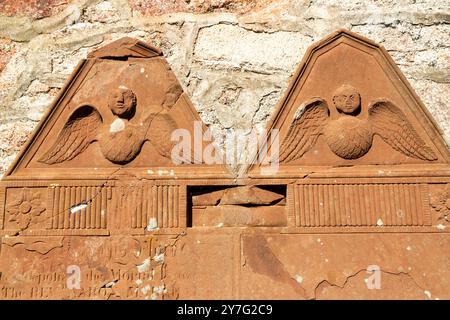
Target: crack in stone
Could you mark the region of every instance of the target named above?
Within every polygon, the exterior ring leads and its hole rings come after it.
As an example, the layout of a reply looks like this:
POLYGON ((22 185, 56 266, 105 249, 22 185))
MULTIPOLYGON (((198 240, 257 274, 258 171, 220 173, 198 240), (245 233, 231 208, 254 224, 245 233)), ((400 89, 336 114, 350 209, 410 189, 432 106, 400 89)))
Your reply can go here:
MULTIPOLYGON (((338 283, 333 283, 326 279, 325 279, 321 281, 316 285, 314 289, 314 293, 313 297, 309 298, 312 300, 317 300, 318 291, 320 286, 324 284, 327 284, 332 287, 336 287, 342 289, 344 289, 347 284, 350 280, 351 279, 355 277, 362 272, 368 270, 365 268, 361 269, 354 273, 346 277, 342 285, 336 284, 338 283)), ((410 273, 402 271, 398 272, 393 272, 380 269, 380 272, 396 276, 404 275, 411 279, 416 286, 423 292, 424 292, 428 291, 423 288, 423 287, 419 285, 415 279, 410 274, 410 273)))

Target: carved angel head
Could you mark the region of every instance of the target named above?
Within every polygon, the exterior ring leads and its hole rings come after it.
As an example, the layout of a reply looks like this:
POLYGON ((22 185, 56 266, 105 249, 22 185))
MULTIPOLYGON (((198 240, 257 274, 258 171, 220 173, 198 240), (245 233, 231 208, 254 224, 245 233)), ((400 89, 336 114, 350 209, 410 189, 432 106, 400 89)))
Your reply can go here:
POLYGON ((351 114, 358 113, 359 111, 361 101, 359 92, 351 85, 344 84, 337 89, 334 93, 333 98, 333 102, 337 110, 346 114, 351 114))
POLYGON ((133 91, 127 88, 123 87, 119 87, 119 89, 111 94, 108 101, 108 105, 113 114, 121 118, 132 118, 134 114, 136 105, 136 96, 133 91))

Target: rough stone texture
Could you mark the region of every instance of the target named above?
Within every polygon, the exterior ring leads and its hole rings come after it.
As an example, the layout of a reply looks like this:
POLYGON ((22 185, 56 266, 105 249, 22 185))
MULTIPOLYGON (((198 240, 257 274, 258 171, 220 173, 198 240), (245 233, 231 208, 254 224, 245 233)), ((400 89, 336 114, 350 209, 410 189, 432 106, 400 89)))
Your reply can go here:
POLYGON ((32 17, 36 19, 41 19, 50 16, 59 12, 67 5, 68 1, 50 0, 24 0, 20 1, 10 0, 2 0, 0 3, 0 12, 7 16, 14 16, 19 15, 28 16, 32 17))
MULTIPOLYGON (((234 129, 242 129, 236 135, 241 138, 249 134, 252 127, 260 129, 264 128, 285 88, 289 78, 310 44, 340 27, 345 27, 384 45, 416 91, 443 131, 446 140, 450 142, 450 25, 450 1, 362 1, 254 1, 250 0, 166 1, 111 0, 37 1, 8 1, 0 1, 0 173, 4 172, 61 87, 80 59, 85 58, 90 50, 124 36, 131 36, 153 44, 161 48, 203 120, 212 130, 216 138, 234 129)), ((243 152, 240 161, 247 156, 243 152)))
POLYGON ((274 1, 272 0, 202 0, 173 0, 169 1, 161 0, 150 1, 140 0, 129 0, 131 7, 135 10, 144 15, 160 15, 178 12, 204 13, 221 12, 229 12, 229 11, 242 14, 257 9, 261 8, 274 1))

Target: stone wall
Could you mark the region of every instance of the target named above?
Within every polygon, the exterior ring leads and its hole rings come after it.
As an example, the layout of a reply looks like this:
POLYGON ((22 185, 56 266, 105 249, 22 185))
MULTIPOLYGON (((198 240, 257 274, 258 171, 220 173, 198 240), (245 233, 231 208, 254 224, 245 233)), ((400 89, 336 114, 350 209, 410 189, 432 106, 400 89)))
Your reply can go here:
POLYGON ((300 0, 296 1, 274 0, 111 0, 107 1, 95 0, 0 0, 0 174, 4 173, 80 59, 85 58, 89 51, 124 36, 135 37, 161 48, 204 122, 211 128, 216 137, 236 129, 243 129, 239 135, 247 135, 251 128, 263 129, 288 83, 289 78, 305 53, 308 46, 338 28, 344 27, 361 34, 383 45, 389 52, 440 126, 446 141, 450 141, 450 0, 402 0, 393 2, 386 0, 350 1, 300 0))

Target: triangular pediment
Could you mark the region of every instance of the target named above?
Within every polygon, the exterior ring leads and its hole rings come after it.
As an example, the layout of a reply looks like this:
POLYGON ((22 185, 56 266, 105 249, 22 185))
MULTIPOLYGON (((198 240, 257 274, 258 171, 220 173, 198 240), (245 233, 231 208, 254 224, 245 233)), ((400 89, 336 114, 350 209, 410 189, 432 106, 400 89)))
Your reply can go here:
POLYGON ((342 28, 311 46, 293 76, 285 94, 279 102, 268 126, 267 156, 256 155, 247 172, 252 176, 259 175, 268 163, 274 164, 278 161, 277 171, 269 170, 263 175, 276 173, 280 176, 295 176, 337 168, 341 170, 366 171, 382 169, 388 167, 393 170, 433 170, 443 166, 448 169, 449 152, 439 129, 432 117, 386 50, 372 41, 342 28))
MULTIPOLYGON (((200 177, 204 176, 229 177, 229 171, 226 166, 217 164, 206 165, 200 148, 195 147, 195 135, 202 135, 206 129, 197 113, 160 50, 135 39, 129 38, 122 38, 90 53, 86 60, 81 61, 68 80, 16 160, 6 174, 4 178, 51 179, 61 178, 65 179, 106 178, 119 174, 156 179, 174 179, 193 176, 200 177), (178 145, 177 152, 172 153, 174 145, 178 145), (181 148, 179 143, 183 140, 185 148, 181 148), (176 132, 176 139, 171 136, 176 132)), ((200 140, 204 147, 212 142, 200 140)), ((213 145, 214 153, 219 151, 213 145)))

